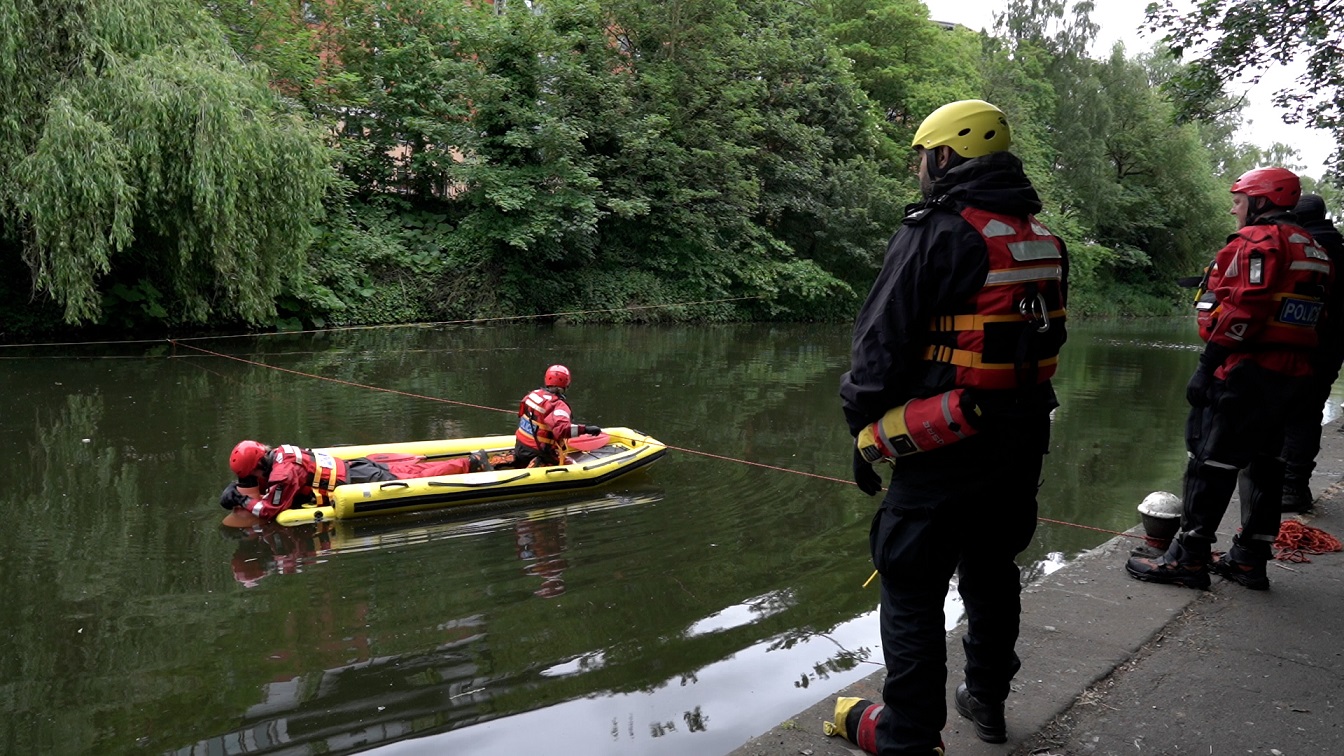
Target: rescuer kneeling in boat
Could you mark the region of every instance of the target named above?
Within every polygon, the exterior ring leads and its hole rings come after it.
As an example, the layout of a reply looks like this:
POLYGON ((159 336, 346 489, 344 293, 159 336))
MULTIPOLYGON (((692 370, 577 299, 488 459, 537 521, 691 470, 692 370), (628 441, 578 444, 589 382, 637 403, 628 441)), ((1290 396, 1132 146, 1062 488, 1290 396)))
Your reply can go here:
POLYGON ((854 327, 850 370, 842 377, 840 390, 845 417, 856 442, 853 457, 856 484, 865 494, 876 494, 883 482, 873 463, 892 467, 891 483, 870 527, 871 557, 880 577, 880 628, 886 672, 881 704, 842 696, 826 729, 880 756, 943 754, 941 732, 946 722, 946 645, 944 602, 954 572, 967 616, 964 680, 953 697, 959 714, 972 721, 977 737, 992 744, 1006 741, 1005 701, 1021 662, 1015 652, 1021 612, 1020 574, 1014 558, 1030 543, 1037 523, 1037 491, 1049 438, 1051 409, 1059 405, 1050 383, 1064 339, 1067 259, 1064 243, 1033 217, 1043 206, 1019 159, 1010 153, 1010 131, 1002 110, 982 100, 965 100, 942 106, 921 123, 915 137, 923 202, 909 206, 854 327))
POLYGON ((599 426, 572 423, 571 410, 565 395, 571 383, 571 374, 566 366, 557 364, 548 367, 544 374, 543 386, 528 393, 520 403, 513 462, 507 465, 514 468, 548 466, 562 464, 564 460, 564 440, 582 435, 597 436, 603 431, 599 426))
POLYGON ((337 486, 355 483, 379 482, 486 471, 492 469, 484 451, 472 452, 468 457, 432 462, 409 455, 388 455, 380 460, 363 457, 347 460, 322 452, 290 445, 271 447, 253 440, 244 440, 231 451, 229 465, 239 480, 226 487, 220 498, 220 505, 227 509, 242 507, 258 518, 271 520, 286 509, 312 502, 322 506, 331 505, 330 494, 337 486))
POLYGON ((1126 566, 1130 575, 1141 580, 1205 589, 1210 586, 1210 570, 1258 591, 1270 587, 1265 568, 1279 531, 1284 465, 1281 455, 1289 412, 1309 389, 1324 304, 1334 273, 1329 256, 1296 221, 1291 213, 1301 194, 1299 177, 1284 168, 1251 169, 1231 185, 1232 211, 1239 229, 1217 255, 1207 272, 1195 307, 1200 336, 1207 343, 1185 393, 1191 409, 1186 426, 1187 464, 1180 531, 1165 554, 1157 558, 1131 557, 1126 566), (1215 558, 1211 551, 1219 525, 1239 484, 1242 525, 1228 552, 1215 558))

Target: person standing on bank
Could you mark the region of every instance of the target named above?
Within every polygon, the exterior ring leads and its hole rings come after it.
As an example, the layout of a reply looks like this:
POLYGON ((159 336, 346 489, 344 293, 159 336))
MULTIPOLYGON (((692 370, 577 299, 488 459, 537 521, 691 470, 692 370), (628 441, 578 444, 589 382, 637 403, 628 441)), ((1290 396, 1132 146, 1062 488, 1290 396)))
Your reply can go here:
POLYGON ((599 426, 572 423, 571 410, 565 395, 571 383, 571 373, 567 367, 557 364, 546 368, 542 387, 529 392, 520 403, 518 414, 519 419, 515 437, 514 460, 510 466, 515 468, 549 466, 563 463, 563 440, 582 435, 597 436, 603 431, 599 426))
POLYGON ((870 554, 880 576, 880 627, 886 673, 881 704, 841 697, 828 730, 882 756, 943 754, 941 731, 946 722, 946 653, 943 605, 954 572, 967 615, 965 680, 954 693, 957 712, 972 721, 979 739, 993 743, 1006 741, 1005 702, 1021 662, 1015 652, 1020 620, 1020 573, 1014 559, 1030 542, 1037 523, 1037 490, 1049 441, 1050 411, 1059 405, 1050 382, 1064 338, 1067 259, 1064 243, 1035 219, 1043 204, 1011 147, 1010 129, 1002 110, 981 100, 963 100, 938 108, 921 123, 914 138, 923 202, 909 206, 901 226, 889 242, 883 266, 855 322, 850 370, 840 380, 843 411, 856 443, 853 460, 856 484, 873 496, 883 484, 874 462, 892 466, 892 482, 870 526, 870 554))
POLYGON ((1284 463, 1281 458, 1287 414, 1310 388, 1313 354, 1333 268, 1327 253, 1295 222, 1291 211, 1301 196, 1299 177, 1284 168, 1257 168, 1242 175, 1230 188, 1238 230, 1215 256, 1196 306, 1199 332, 1206 345, 1185 393, 1192 408, 1185 427, 1189 460, 1185 475, 1181 527, 1166 553, 1156 558, 1132 556, 1125 567, 1135 579, 1207 589, 1211 570, 1250 589, 1268 589, 1266 566, 1279 530, 1284 463), (1241 527, 1226 554, 1212 555, 1217 529, 1240 481, 1241 527))
MULTIPOLYGON (((1283 456, 1286 464, 1281 509, 1282 513, 1310 513, 1313 509, 1313 497, 1309 484, 1320 448, 1323 410, 1344 360, 1344 286, 1336 280, 1327 299, 1324 321, 1320 328, 1320 343, 1313 358, 1313 375, 1310 388, 1303 402, 1291 410, 1285 433, 1283 456)), ((1344 262, 1344 239, 1327 215, 1323 198, 1315 194, 1304 194, 1293 210, 1297 221, 1328 254, 1337 273, 1344 262)))

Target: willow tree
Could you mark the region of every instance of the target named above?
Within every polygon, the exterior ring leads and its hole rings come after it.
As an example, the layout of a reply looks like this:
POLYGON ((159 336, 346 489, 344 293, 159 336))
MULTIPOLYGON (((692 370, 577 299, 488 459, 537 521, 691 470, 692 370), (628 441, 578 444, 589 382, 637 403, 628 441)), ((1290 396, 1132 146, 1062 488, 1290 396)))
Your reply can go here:
POLYGON ((267 85, 265 71, 245 65, 230 51, 219 25, 189 0, 0 0, 0 217, 7 243, 0 254, 4 264, 26 263, 35 292, 55 302, 70 325, 98 321, 107 302, 135 303, 138 319, 171 324, 219 318, 264 322, 271 314, 289 271, 300 266, 329 179, 328 158, 321 132, 267 85))

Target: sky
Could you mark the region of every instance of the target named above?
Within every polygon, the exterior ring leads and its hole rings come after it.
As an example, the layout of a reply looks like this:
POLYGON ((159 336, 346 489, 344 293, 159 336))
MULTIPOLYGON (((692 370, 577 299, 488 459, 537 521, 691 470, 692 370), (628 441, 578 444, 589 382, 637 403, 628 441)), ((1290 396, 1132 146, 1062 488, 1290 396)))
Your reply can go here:
MULTIPOLYGON (((1229 87, 1230 93, 1245 93, 1250 103, 1243 112, 1244 124, 1237 137, 1240 141, 1266 148, 1277 141, 1297 148, 1299 161, 1304 168, 1303 173, 1318 178, 1324 174, 1326 160, 1334 148, 1334 143, 1327 132, 1282 123, 1282 111, 1272 105, 1272 95, 1280 89, 1293 86, 1297 71, 1281 67, 1264 72, 1261 83, 1254 86, 1245 85, 1229 87)), ((1142 0, 1109 0, 1098 3, 1090 15, 1100 28, 1092 52, 1094 57, 1105 57, 1117 41, 1124 43, 1127 55, 1132 56, 1148 51, 1160 36, 1143 33, 1146 2, 1142 0)), ((1003 11, 1007 0, 924 0, 933 20, 957 23, 976 31, 993 28, 993 15, 1003 11)))

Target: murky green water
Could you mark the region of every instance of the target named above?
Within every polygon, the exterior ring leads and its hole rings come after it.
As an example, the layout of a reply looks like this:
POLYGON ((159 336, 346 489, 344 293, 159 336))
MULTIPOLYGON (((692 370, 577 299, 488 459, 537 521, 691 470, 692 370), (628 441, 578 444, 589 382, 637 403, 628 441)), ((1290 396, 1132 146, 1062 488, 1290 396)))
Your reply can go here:
MULTIPOLYGON (((0 662, 0 751, 7 753, 341 753, 381 747, 386 753, 723 754, 877 666, 876 589, 868 588, 867 527, 875 503, 848 484, 849 448, 837 401, 837 380, 847 363, 847 325, 404 329, 189 342, 287 372, 161 344, 0 349, 0 512, 0 610, 7 649, 0 662), (445 515, 250 531, 222 529, 216 496, 228 479, 227 452, 241 437, 316 446, 506 433, 517 401, 553 362, 565 362, 576 374, 571 396, 579 421, 638 428, 677 448, 647 471, 588 495, 536 501, 468 520, 445 515)), ((1134 506, 1152 489, 1176 490, 1183 465, 1183 387, 1196 356, 1192 325, 1175 322, 1074 324, 1057 384, 1062 397, 1042 500, 1042 517, 1103 530, 1043 522, 1024 561, 1030 575, 1048 571, 1137 522, 1134 506)))

